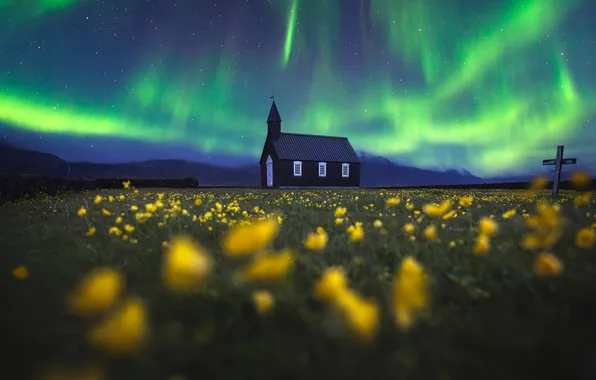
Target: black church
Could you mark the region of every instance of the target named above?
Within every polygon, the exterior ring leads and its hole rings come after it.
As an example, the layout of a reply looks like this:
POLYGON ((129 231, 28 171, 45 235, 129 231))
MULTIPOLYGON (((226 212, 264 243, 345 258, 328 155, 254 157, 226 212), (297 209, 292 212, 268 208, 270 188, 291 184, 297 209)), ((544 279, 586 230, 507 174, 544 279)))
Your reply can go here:
POLYGON ((268 188, 335 187, 360 187, 360 159, 346 137, 339 137, 281 132, 281 118, 274 99, 267 120, 268 132, 260 160, 261 188, 268 188))

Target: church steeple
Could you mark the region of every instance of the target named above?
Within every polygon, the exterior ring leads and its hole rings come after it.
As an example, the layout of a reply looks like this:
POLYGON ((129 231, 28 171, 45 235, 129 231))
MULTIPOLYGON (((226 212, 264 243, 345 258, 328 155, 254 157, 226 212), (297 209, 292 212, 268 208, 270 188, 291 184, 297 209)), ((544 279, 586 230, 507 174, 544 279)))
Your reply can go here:
POLYGON ((279 136, 281 133, 281 119, 273 95, 271 98, 273 99, 270 111, 268 117, 267 121, 268 127, 268 136, 275 137, 279 136))

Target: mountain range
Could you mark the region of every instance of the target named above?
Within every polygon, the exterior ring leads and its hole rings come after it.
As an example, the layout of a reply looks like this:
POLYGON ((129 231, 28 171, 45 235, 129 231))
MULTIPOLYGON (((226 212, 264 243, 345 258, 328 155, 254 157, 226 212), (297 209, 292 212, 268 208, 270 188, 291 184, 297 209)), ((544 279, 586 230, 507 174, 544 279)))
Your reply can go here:
MULTIPOLYGON (((36 174, 49 177, 92 178, 177 178, 192 177, 197 179, 201 186, 258 186, 260 173, 258 164, 239 167, 226 167, 190 161, 170 159, 150 160, 141 162, 121 163, 114 164, 86 162, 68 162, 55 155, 36 151, 23 149, 0 143, 0 172, 11 173, 36 174)), ((476 176, 464 169, 452 169, 444 171, 419 168, 396 163, 384 157, 370 154, 366 152, 358 152, 361 162, 361 187, 368 187, 477 184, 483 183, 522 182, 531 180, 531 176, 483 178, 476 176)))

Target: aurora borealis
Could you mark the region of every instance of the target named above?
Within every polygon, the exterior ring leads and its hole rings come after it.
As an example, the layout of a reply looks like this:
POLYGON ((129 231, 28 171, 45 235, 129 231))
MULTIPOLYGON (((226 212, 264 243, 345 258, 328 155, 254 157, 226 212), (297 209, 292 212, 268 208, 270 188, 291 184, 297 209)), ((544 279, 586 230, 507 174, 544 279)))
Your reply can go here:
MULTIPOLYGON (((349 0, 228 0, 224 1, 168 0, 0 0, 0 120, 3 136, 20 133, 66 139, 89 145, 94 139, 144 142, 161 146, 155 156, 169 148, 174 153, 179 145, 190 145, 202 154, 254 157, 257 161, 265 139, 267 115, 273 88, 285 131, 347 136, 355 148, 421 167, 464 167, 478 176, 489 176, 539 170, 542 159, 554 158, 557 145, 565 144, 565 157, 577 157, 581 165, 596 169, 596 2, 589 0, 349 0)), ((118 154, 106 147, 105 158, 118 154)))

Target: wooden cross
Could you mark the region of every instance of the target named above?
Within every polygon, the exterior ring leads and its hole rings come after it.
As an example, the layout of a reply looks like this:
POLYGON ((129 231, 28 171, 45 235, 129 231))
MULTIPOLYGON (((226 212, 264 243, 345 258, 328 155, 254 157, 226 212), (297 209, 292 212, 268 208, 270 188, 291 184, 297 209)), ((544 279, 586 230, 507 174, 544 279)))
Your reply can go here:
POLYGON ((555 173, 553 181, 553 188, 552 192, 553 196, 557 196, 559 189, 559 185, 561 174, 562 169, 562 165, 571 164, 577 164, 577 158, 569 158, 563 159, 564 145, 557 146, 557 154, 555 159, 551 159, 543 160, 543 165, 555 165, 555 173))

